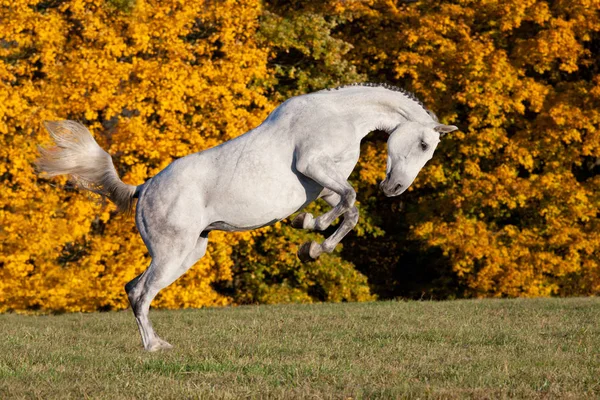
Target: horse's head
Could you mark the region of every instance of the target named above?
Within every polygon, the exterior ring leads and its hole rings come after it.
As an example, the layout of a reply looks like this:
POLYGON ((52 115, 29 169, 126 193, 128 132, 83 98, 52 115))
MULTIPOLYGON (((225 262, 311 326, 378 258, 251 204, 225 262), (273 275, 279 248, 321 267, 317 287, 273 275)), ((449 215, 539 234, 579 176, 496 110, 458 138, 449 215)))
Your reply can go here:
POLYGON ((388 141, 388 152, 386 177, 380 184, 381 189, 385 195, 389 197, 399 195, 405 191, 412 183, 423 166, 431 159, 442 135, 458 129, 456 126, 433 123, 427 126, 417 122, 408 122, 401 125, 390 134, 388 141))

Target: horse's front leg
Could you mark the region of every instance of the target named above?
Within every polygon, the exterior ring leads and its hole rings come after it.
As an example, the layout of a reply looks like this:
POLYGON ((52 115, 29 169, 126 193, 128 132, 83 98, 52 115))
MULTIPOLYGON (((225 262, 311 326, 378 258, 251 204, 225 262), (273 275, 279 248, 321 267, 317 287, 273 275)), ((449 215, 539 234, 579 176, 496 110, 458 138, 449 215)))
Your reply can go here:
POLYGON ((324 230, 337 218, 344 214, 344 221, 336 231, 321 244, 313 241, 304 243, 298 251, 299 258, 304 262, 314 260, 324 252, 331 252, 341 240, 356 224, 358 220, 358 211, 354 205, 356 197, 356 192, 341 173, 337 169, 335 163, 329 157, 321 156, 308 159, 299 159, 296 166, 297 170, 328 190, 327 194, 323 197, 334 208, 315 219, 311 214, 303 213, 296 217, 292 223, 293 227, 318 230, 324 230))
MULTIPOLYGON (((329 212, 319 217, 315 218, 312 214, 303 212, 297 215, 291 222, 292 227, 299 229, 305 229, 310 230, 323 231, 328 228, 335 219, 330 217, 329 212)), ((341 202, 341 196, 329 189, 325 188, 320 196, 320 198, 327 202, 330 206, 334 207, 341 202)))
MULTIPOLYGON (((356 206, 353 206, 342 215, 342 222, 333 234, 332 234, 323 242, 321 246, 324 252, 330 252, 334 250, 337 245, 357 224, 359 217, 359 212, 356 206)), ((327 189, 326 194, 322 197, 330 206, 335 207, 341 201, 341 197, 337 194, 327 189)), ((300 251, 299 255, 303 261, 310 261, 310 258, 302 259, 302 257, 311 256, 306 250, 300 251)), ((292 224, 298 220, 304 221, 306 218, 301 216, 305 215, 312 216, 307 213, 297 215, 292 224)), ((313 242, 309 242, 304 245, 309 250, 313 242)), ((297 223, 296 223, 296 227, 304 228, 297 223)))

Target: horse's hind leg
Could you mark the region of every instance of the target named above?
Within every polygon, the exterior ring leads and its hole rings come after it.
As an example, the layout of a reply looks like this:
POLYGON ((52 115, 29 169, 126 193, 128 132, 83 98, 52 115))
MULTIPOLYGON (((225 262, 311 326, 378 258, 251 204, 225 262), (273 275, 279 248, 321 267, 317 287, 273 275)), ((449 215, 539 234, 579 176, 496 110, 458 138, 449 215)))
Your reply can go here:
POLYGON ((160 338, 154 331, 148 316, 150 304, 159 291, 171 284, 182 275, 199 259, 205 254, 208 242, 207 233, 202 233, 193 247, 180 242, 179 248, 172 248, 165 254, 155 254, 151 263, 147 270, 127 284, 125 288, 138 325, 144 347, 147 351, 154 351, 171 348, 170 344, 160 338))

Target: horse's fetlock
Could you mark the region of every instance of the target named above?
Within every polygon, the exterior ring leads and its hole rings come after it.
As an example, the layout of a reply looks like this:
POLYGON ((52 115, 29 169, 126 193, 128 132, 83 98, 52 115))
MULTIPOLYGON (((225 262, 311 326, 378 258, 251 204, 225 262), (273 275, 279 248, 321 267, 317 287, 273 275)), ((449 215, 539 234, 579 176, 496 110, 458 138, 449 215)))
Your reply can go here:
POLYGON ((315 219, 312 214, 308 213, 306 213, 303 222, 303 228, 306 229, 311 229, 311 230, 315 228, 315 219))
POLYGON ((322 254, 323 250, 321 245, 313 241, 309 242, 305 242, 299 249, 298 252, 298 256, 302 262, 307 262, 314 261, 322 254))
POLYGON ((292 227, 299 229, 306 229, 311 230, 315 228, 315 221, 316 221, 312 214, 308 213, 302 213, 298 215, 297 215, 292 222, 292 227))

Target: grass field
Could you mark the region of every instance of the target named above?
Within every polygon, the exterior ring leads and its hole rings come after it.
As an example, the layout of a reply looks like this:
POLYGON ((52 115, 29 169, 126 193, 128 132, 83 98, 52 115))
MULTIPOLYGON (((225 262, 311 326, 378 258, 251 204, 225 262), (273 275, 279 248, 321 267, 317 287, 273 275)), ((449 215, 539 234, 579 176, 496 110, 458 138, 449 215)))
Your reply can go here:
POLYGON ((147 354, 141 349, 136 325, 130 312, 41 316, 0 315, 0 398, 271 398, 600 398, 600 298, 577 299, 493 300, 439 302, 391 302, 241 307, 151 312, 156 330, 176 347, 173 351, 147 354))

